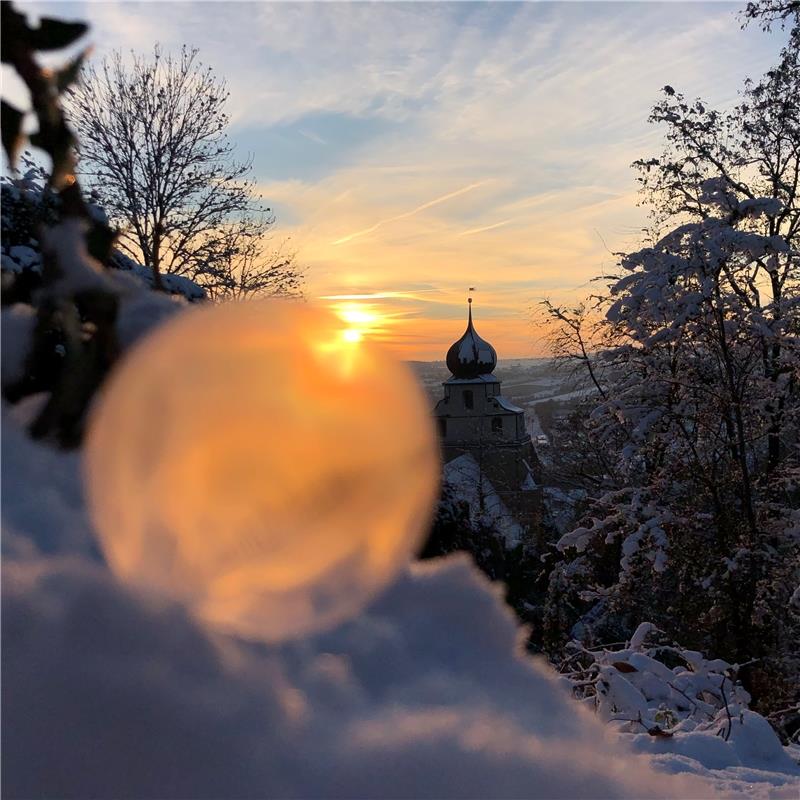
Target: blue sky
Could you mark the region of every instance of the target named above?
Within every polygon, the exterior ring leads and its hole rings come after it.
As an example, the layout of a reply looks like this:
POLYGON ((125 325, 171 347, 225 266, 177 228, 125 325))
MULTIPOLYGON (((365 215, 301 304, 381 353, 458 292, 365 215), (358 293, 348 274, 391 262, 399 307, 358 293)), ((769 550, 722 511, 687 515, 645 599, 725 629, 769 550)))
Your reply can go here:
POLYGON ((191 44, 230 86, 231 136, 243 155, 250 153, 261 191, 278 216, 275 239, 288 237, 306 267, 310 297, 369 294, 385 295, 357 300, 382 320, 379 334, 409 357, 436 358, 461 331, 466 286, 477 286, 476 313, 480 329, 506 357, 535 354, 541 346, 527 312, 543 296, 562 301, 585 293, 588 280, 613 262, 609 252, 635 246, 645 217, 637 206, 631 160, 659 152, 659 133, 646 123, 648 112, 665 83, 722 107, 734 103, 744 77, 761 73, 774 61, 782 36, 739 27, 736 3, 390 3, 374 4, 162 3, 24 3, 32 11, 86 19, 92 23, 96 59, 110 48, 149 50, 156 41, 168 49, 191 44))

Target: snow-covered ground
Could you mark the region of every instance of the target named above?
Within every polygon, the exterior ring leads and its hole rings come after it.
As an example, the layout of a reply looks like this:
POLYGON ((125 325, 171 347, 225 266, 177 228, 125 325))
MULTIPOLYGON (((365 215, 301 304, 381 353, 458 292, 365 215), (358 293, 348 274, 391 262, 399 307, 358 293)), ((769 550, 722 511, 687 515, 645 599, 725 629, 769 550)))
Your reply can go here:
POLYGON ((30 441, 19 427, 24 412, 19 409, 3 417, 3 570, 4 796, 114 797, 468 797, 491 798, 798 797, 800 770, 785 758, 770 729, 747 715, 742 734, 728 740, 684 736, 666 740, 616 733, 573 699, 548 666, 521 655, 517 623, 492 586, 462 556, 416 565, 357 618, 326 634, 278 647, 249 643, 203 628, 178 607, 120 586, 99 558, 83 503, 79 455, 64 455, 30 441))

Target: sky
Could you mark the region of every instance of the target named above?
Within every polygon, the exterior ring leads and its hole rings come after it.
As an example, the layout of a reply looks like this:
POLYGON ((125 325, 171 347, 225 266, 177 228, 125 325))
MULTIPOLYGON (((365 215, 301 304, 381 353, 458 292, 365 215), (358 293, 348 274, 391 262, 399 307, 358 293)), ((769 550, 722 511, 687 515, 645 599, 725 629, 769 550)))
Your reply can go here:
POLYGON ((591 292, 591 279, 614 265, 614 252, 637 246, 647 211, 638 206, 632 160, 660 152, 659 133, 646 119, 664 84, 722 107, 734 103, 745 76, 761 74, 774 62, 782 35, 740 28, 735 3, 235 3, 28 3, 18 4, 30 12, 89 20, 97 59, 113 48, 147 51, 158 41, 167 50, 190 44, 229 86, 230 135, 240 156, 251 156, 259 190, 276 215, 275 242, 291 247, 306 270, 307 296, 350 316, 369 338, 383 341, 406 359, 439 360, 465 327, 467 287, 474 287, 476 327, 504 359, 542 355, 547 347, 535 311, 542 298, 571 303, 591 292))

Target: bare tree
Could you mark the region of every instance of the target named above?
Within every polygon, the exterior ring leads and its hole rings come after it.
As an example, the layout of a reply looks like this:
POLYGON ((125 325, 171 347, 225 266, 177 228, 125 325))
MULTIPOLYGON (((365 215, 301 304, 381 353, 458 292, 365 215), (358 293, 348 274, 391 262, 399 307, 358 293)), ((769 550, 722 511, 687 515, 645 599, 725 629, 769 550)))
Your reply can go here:
POLYGON ((153 271, 154 284, 160 289, 162 273, 185 276, 204 286, 212 296, 297 292, 302 278, 293 257, 268 252, 264 237, 276 220, 256 194, 249 161, 237 161, 225 130, 229 121, 224 106, 229 95, 224 82, 197 60, 197 50, 184 47, 178 55, 164 54, 157 45, 150 60, 132 53, 129 64, 117 50, 95 67, 90 65, 83 69, 82 82, 70 91, 68 106, 80 143, 79 170, 104 206, 112 223, 120 227, 119 247, 153 271))
POLYGON ((207 295, 212 299, 224 299, 243 300, 264 295, 286 297, 302 296, 303 290, 303 274, 296 262, 295 253, 288 248, 288 239, 275 247, 271 247, 271 237, 259 227, 251 225, 251 220, 246 218, 229 226, 226 231, 229 241, 222 247, 213 263, 209 265, 203 281, 207 295))

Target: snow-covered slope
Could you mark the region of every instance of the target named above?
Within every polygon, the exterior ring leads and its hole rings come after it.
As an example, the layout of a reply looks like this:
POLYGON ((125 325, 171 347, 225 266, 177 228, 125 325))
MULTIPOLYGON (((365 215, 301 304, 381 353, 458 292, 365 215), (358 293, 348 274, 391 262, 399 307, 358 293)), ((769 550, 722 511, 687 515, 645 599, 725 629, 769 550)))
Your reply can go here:
POLYGON ((747 754, 732 755, 733 770, 709 773, 696 753, 656 756, 661 771, 614 740, 599 720, 573 700, 548 668, 519 654, 517 624, 497 593, 463 556, 415 566, 360 617, 325 635, 277 648, 225 638, 201 628, 179 608, 120 587, 97 556, 83 506, 78 459, 32 443, 19 429, 20 410, 3 416, 3 521, 4 533, 3 608, 4 796, 114 797, 518 797, 522 798, 703 797, 773 793, 777 798, 797 796, 789 774, 746 769, 747 754), (716 784, 691 776, 670 776, 668 772, 698 772, 712 776, 716 784))
POLYGON ((444 465, 442 478, 444 483, 452 487, 456 496, 469 505, 470 520, 473 525, 482 525, 499 533, 508 548, 512 548, 522 541, 523 533, 521 526, 517 523, 490 482, 482 473, 479 465, 472 455, 465 453, 444 465))

